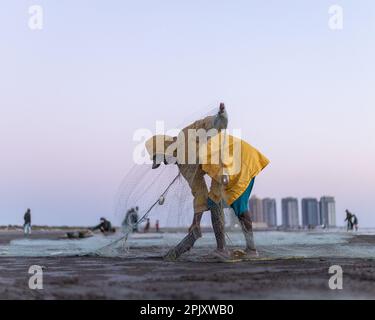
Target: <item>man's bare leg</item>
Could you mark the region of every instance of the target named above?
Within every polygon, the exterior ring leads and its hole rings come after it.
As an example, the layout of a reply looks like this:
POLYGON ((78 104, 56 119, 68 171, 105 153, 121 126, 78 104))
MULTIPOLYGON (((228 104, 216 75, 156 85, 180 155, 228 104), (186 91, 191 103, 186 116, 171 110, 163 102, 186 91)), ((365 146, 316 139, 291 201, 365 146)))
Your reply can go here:
POLYGON ((224 214, 223 210, 220 205, 214 204, 211 208, 211 220, 214 232, 217 245, 217 250, 223 252, 225 251, 226 242, 225 241, 225 232, 224 227, 225 229, 224 220, 224 214))
POLYGON ((197 240, 202 237, 200 226, 201 219, 203 214, 203 212, 201 213, 195 213, 194 216, 192 225, 190 226, 188 235, 175 247, 170 250, 166 255, 164 258, 167 260, 175 260, 179 258, 182 254, 190 250, 194 245, 197 240))
MULTIPOLYGON (((197 240, 202 236, 200 226, 200 224, 203 213, 194 213, 193 223, 189 229, 189 234, 174 248, 169 251, 165 257, 166 259, 171 260, 175 260, 179 257, 184 253, 190 250, 194 245, 197 240)), ((222 208, 218 205, 216 205, 211 208, 211 219, 214 232, 217 244, 217 251, 225 254, 225 239, 224 220, 224 216, 222 208)))
POLYGON ((200 225, 203 214, 203 212, 199 212, 201 213, 195 213, 193 219, 193 221, 190 227, 189 228, 189 233, 193 231, 194 230, 196 230, 196 232, 199 236, 200 237, 202 236, 201 231, 200 225))
POLYGON ((258 254, 255 245, 253 235, 252 222, 250 214, 250 212, 245 212, 244 214, 239 217, 239 219, 246 243, 246 249, 247 253, 253 255, 257 256, 258 254))

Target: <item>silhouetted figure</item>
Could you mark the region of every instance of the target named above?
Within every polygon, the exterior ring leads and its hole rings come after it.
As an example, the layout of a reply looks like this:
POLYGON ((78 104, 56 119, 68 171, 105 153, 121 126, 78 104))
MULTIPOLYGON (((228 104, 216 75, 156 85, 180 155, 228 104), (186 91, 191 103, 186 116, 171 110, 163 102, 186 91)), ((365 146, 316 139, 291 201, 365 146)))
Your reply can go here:
POLYGON ((343 221, 347 221, 347 231, 352 230, 353 230, 353 224, 352 220, 353 214, 348 211, 350 210, 346 210, 346 219, 343 221))
POLYGON ((146 224, 144 228, 144 232, 146 233, 149 232, 150 228, 150 220, 148 217, 146 224))
POLYGON ((125 231, 131 229, 133 233, 134 232, 138 232, 138 207, 137 207, 129 209, 122 223, 123 230, 125 231))
POLYGON ((27 209, 26 213, 24 215, 24 234, 26 235, 30 235, 31 233, 31 210, 29 209, 27 209))
POLYGON ((156 232, 160 232, 159 220, 156 220, 156 222, 155 226, 156 232))
POLYGON ((114 233, 116 231, 114 227, 113 229, 111 222, 106 219, 102 217, 100 220, 100 224, 92 228, 93 231, 98 230, 99 230, 103 233, 107 233, 111 232, 114 233))

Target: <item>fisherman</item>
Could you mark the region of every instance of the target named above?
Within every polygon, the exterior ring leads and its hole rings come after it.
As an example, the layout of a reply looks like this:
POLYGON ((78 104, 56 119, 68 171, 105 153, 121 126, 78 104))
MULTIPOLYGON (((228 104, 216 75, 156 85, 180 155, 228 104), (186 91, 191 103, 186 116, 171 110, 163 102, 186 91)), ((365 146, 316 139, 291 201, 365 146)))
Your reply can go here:
MULTIPOLYGON (((203 213, 210 209, 212 223, 217 241, 217 250, 223 252, 225 247, 224 224, 224 214, 221 206, 214 206, 208 207, 208 189, 204 178, 205 174, 199 162, 199 144, 197 144, 198 134, 204 133, 205 137, 211 137, 227 128, 228 122, 228 117, 224 103, 221 103, 218 111, 216 115, 203 118, 182 129, 178 137, 160 136, 154 136, 146 142, 146 148, 153 162, 152 168, 155 169, 159 167, 163 161, 164 164, 177 164, 181 174, 189 184, 193 197, 194 215, 194 219, 200 219, 203 213)), ((202 236, 200 228, 194 228, 198 225, 194 222, 188 231, 191 236, 190 243, 183 247, 182 251, 186 251, 190 249, 196 240, 202 236)), ((220 195, 222 187, 220 182, 212 180, 210 189, 210 193, 220 195)))
POLYGON ((129 226, 133 233, 134 232, 138 232, 138 207, 137 207, 129 209, 122 223, 122 227, 125 231, 129 226))
POLYGON ((103 217, 101 217, 100 220, 100 224, 90 229, 93 231, 98 230, 105 234, 108 233, 112 233, 116 232, 116 229, 112 227, 112 226, 111 222, 103 217))
POLYGON ((353 224, 352 220, 353 214, 348 210, 346 210, 346 219, 343 221, 347 221, 347 231, 352 230, 353 230, 353 224))
MULTIPOLYGON (((222 133, 210 138, 206 144, 202 146, 200 154, 201 155, 200 162, 203 173, 211 177, 212 182, 223 186, 220 193, 210 191, 207 198, 207 207, 211 210, 211 216, 213 220, 219 215, 212 212, 222 207, 223 201, 232 208, 238 218, 245 238, 246 244, 245 254, 249 257, 254 257, 258 256, 253 237, 252 222, 248 205, 250 195, 254 186, 255 178, 268 164, 269 160, 256 149, 246 142, 240 139, 230 135, 225 135, 223 131, 222 133)), ((215 233, 217 244, 221 243, 223 246, 215 252, 215 255, 225 259, 231 258, 229 254, 225 249, 225 237, 223 224, 214 221, 213 225, 220 226, 222 229, 215 233)), ((195 241, 191 241, 190 246, 185 246, 183 241, 167 254, 167 258, 174 259, 190 249, 195 241)), ((196 212, 191 226, 189 230, 191 235, 186 237, 186 242, 198 231, 200 235, 200 222, 202 217, 202 213, 196 212)))
POLYGON ((160 231, 160 227, 159 220, 156 220, 155 227, 156 232, 159 233, 160 231))
POLYGON ((26 213, 24 215, 24 234, 26 235, 30 235, 31 233, 31 210, 29 209, 27 209, 26 213))

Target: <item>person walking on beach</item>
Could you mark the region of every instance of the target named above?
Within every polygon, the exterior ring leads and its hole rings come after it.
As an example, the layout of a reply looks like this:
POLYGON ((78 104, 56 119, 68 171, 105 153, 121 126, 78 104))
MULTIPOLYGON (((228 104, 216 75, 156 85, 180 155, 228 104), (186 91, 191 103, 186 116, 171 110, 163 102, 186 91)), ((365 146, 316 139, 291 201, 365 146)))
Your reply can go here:
POLYGON ((31 210, 29 209, 27 209, 26 213, 24 215, 24 234, 26 235, 30 235, 31 233, 31 210))
POLYGON ((349 210, 346 210, 346 219, 343 221, 347 221, 347 231, 352 230, 353 230, 353 223, 352 219, 353 215, 349 210))

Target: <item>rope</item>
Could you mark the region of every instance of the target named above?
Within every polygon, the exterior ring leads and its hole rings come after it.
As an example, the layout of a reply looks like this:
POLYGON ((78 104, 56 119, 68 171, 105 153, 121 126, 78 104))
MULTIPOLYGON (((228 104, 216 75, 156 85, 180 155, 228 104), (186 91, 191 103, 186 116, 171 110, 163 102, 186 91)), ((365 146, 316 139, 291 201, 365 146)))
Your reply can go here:
MULTIPOLYGON (((220 208, 223 213, 224 211, 223 203, 222 199, 224 199, 224 186, 225 185, 221 184, 221 195, 220 208)), ((223 152, 226 142, 227 136, 225 132, 225 130, 223 130, 223 134, 224 138, 222 144, 221 153, 223 152)), ((233 244, 233 242, 229 236, 228 232, 225 231, 225 229, 224 230, 224 232, 226 237, 230 243, 232 246, 233 244)), ((222 171, 224 171, 224 163, 223 165, 221 154, 220 155, 219 160, 219 164, 221 167, 222 171)), ((223 223, 225 228, 225 224, 224 213, 222 216, 224 220, 223 223)), ((222 132, 218 133, 221 134, 221 133, 222 132)), ((229 180, 229 177, 228 178, 229 180)))
MULTIPOLYGON (((167 194, 171 186, 176 182, 180 175, 180 173, 177 174, 177 175, 167 187, 159 197, 151 206, 146 212, 133 226, 133 227, 137 226, 146 219, 153 208, 159 203, 160 197, 165 197, 167 194)), ((126 242, 131 230, 129 230, 125 235, 106 245, 94 251, 97 252, 103 250, 116 244, 123 240, 126 240, 123 242, 126 242)))
MULTIPOLYGON (((167 187, 159 197, 151 206, 146 212, 133 226, 134 227, 138 226, 142 222, 146 219, 152 210, 156 205, 159 201, 162 196, 166 196, 170 188, 181 175, 180 171, 177 175, 167 187)), ((124 236, 106 245, 101 248, 96 250, 96 252, 103 250, 109 247, 113 246, 121 241, 126 242, 131 231, 130 228, 124 236)), ((224 187, 222 182, 219 184, 221 185, 220 190, 221 195, 220 204, 220 208, 221 212, 224 212, 223 202, 224 196, 224 187)), ((220 153, 224 152, 223 151, 226 143, 226 138, 225 130, 223 130, 224 134, 223 133, 224 138, 222 142, 222 147, 220 152, 220 147, 219 150, 220 153)), ((219 157, 219 165, 221 166, 222 172, 224 167, 222 159, 222 153, 219 157)), ((196 165, 194 175, 189 179, 194 179, 200 166, 196 165)), ((224 231, 225 234, 230 243, 233 243, 230 238, 227 232, 224 231)), ((224 215, 222 213, 221 218, 224 219, 224 215)), ((221 135, 221 130, 218 134, 221 135)), ((225 224, 223 220, 224 228, 225 224)), ((153 182, 155 183, 157 179, 153 182)))

